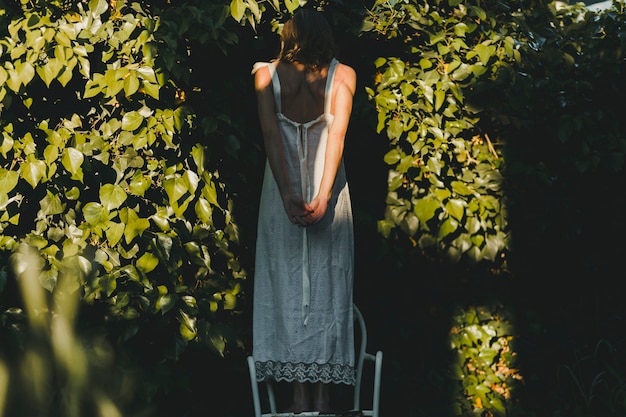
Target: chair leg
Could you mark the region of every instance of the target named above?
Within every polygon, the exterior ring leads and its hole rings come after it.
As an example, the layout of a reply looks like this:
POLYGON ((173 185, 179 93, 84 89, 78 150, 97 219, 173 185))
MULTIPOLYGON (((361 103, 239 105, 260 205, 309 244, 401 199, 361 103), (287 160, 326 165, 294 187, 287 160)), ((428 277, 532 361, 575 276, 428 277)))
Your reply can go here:
POLYGON ((276 414, 277 412, 275 398, 272 382, 271 380, 267 380, 265 383, 267 391, 270 408, 270 410, 272 414, 276 414))
POLYGON ((373 406, 372 408, 373 412, 372 417, 379 417, 380 393, 382 374, 382 363, 383 355, 382 351, 377 351, 375 359, 375 374, 374 389, 373 406))
POLYGON ((260 401, 259 393, 258 384, 256 377, 256 371, 253 357, 248 355, 247 360, 249 370, 251 386, 252 392, 255 417, 262 417, 260 401))

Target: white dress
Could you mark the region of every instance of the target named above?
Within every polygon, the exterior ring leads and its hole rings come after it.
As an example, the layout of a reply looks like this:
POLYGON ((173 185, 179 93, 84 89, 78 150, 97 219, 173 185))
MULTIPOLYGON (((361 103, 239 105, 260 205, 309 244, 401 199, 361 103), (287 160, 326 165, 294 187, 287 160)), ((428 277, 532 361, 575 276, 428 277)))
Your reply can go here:
MULTIPOLYGON (((354 236, 351 202, 344 164, 342 159, 325 216, 318 224, 304 228, 291 223, 288 219, 270 165, 266 162, 259 208, 254 278, 253 315, 253 352, 258 380, 340 383, 351 385, 355 384, 354 361, 353 297, 354 236)), ((268 65, 272 78, 276 110, 293 189, 301 191, 307 202, 317 194, 323 172, 328 129, 333 120, 330 110, 332 86, 337 60, 332 60, 326 81, 324 114, 306 123, 294 122, 281 113, 280 81, 274 63, 259 63, 254 66, 268 65)))

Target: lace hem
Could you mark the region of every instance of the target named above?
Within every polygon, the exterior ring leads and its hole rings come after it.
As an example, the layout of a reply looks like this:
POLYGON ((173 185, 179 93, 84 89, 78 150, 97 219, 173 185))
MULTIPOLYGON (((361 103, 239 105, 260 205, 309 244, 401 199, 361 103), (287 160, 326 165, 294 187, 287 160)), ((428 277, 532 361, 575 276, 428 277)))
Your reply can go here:
POLYGON ((356 381, 355 369, 351 366, 338 364, 320 364, 314 363, 310 364, 304 363, 285 363, 270 361, 265 362, 256 362, 255 364, 257 379, 260 382, 267 380, 282 381, 293 382, 291 381, 308 382, 341 383, 349 385, 355 385, 356 381))

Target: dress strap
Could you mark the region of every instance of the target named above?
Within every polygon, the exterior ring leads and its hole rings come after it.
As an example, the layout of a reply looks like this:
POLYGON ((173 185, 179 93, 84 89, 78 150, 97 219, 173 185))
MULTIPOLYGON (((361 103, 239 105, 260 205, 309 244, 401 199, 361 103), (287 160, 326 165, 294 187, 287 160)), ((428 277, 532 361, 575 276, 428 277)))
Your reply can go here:
POLYGON ((280 83, 277 71, 276 70, 276 62, 256 62, 253 66, 251 73, 253 74, 261 68, 267 66, 269 71, 272 78, 272 83, 275 101, 276 113, 281 113, 281 96, 280 83))
POLYGON ((325 93, 325 106, 324 113, 330 113, 332 98, 332 90, 335 70, 339 61, 335 58, 333 58, 330 63, 326 82, 325 93))
POLYGON ((272 77, 272 82, 275 101, 275 113, 282 113, 281 104, 281 95, 280 82, 276 68, 276 62, 273 62, 268 65, 268 68, 272 77))

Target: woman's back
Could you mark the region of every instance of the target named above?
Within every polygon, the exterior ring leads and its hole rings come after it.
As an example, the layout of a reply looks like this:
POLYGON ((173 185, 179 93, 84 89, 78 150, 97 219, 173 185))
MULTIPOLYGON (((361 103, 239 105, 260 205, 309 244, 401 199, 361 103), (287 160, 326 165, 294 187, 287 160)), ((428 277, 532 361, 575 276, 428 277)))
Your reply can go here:
POLYGON ((293 121, 300 123, 305 123, 313 120, 320 116, 324 111, 325 89, 328 72, 328 67, 324 67, 319 71, 313 71, 306 69, 304 65, 296 63, 291 63, 279 62, 277 66, 277 72, 280 80, 282 111, 283 115, 293 121))

